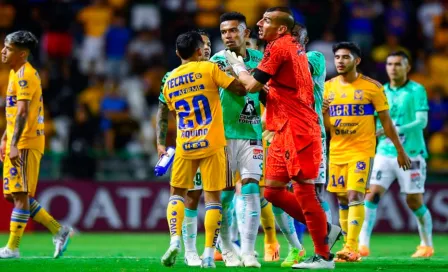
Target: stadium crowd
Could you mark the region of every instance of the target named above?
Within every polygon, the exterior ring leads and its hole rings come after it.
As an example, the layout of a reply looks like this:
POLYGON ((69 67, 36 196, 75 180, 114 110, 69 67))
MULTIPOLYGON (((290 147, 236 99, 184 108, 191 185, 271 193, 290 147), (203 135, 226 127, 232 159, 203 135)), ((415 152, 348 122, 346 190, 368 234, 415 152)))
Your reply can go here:
MULTIPOLYGON (((42 174, 50 178, 79 177, 102 179, 146 179, 152 176, 152 167, 157 160, 155 141, 155 119, 161 80, 164 74, 180 64, 174 50, 174 38, 187 30, 200 28, 210 33, 213 53, 223 48, 218 27, 220 14, 227 11, 238 11, 246 15, 249 27, 253 27, 267 6, 288 5, 293 9, 296 20, 308 26, 311 41, 307 49, 323 52, 327 62, 327 78, 333 77, 336 72, 333 62, 332 46, 335 41, 346 40, 357 42, 363 51, 363 61, 360 67, 363 73, 384 83, 386 79, 385 60, 389 53, 400 50, 407 51, 412 60, 412 70, 410 78, 425 85, 430 102, 429 121, 426 133, 430 157, 429 165, 432 172, 448 169, 448 144, 445 140, 448 134, 448 2, 433 0, 418 1, 404 0, 381 1, 377 0, 289 0, 251 1, 229 0, 47 0, 0 0, 0 39, 4 40, 5 34, 14 30, 25 29, 33 32, 41 42, 31 62, 40 70, 45 106, 46 159, 42 165, 42 174)), ((0 108, 4 111, 9 70, 0 64, 0 108)), ((174 144, 175 124, 172 118, 169 129, 174 144)), ((4 130, 6 123, 3 113, 0 120, 0 128, 4 130)))

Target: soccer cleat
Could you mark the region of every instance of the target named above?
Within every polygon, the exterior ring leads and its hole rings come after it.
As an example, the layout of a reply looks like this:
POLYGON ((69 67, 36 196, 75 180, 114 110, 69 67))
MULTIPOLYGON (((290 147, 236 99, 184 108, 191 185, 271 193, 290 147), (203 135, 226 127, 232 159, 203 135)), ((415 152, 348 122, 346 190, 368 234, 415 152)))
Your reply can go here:
POLYGON ((428 258, 432 256, 433 256, 434 252, 434 248, 429 246, 418 246, 417 249, 417 251, 410 257, 415 258, 428 258))
POLYGON ((73 228, 66 226, 62 226, 58 233, 53 237, 53 243, 55 246, 54 258, 58 258, 61 257, 66 250, 71 237, 73 232, 73 228))
POLYGON ((184 257, 184 261, 187 266, 196 267, 201 266, 202 262, 202 261, 197 252, 193 251, 188 251, 190 252, 186 252, 184 257))
POLYGON ((280 246, 277 242, 276 244, 265 244, 264 247, 265 248, 264 259, 265 262, 270 262, 279 261, 280 257, 280 251, 279 253, 280 246))
POLYGON ((313 256, 300 263, 296 264, 295 264, 291 267, 294 269, 334 269, 335 267, 335 263, 333 259, 333 255, 331 254, 329 260, 325 260, 322 256, 316 254, 316 255, 313 256))
POLYGON ((223 261, 223 257, 221 253, 218 249, 215 249, 214 254, 214 260, 217 261, 223 261))
POLYGON ((328 224, 329 228, 328 229, 328 243, 330 250, 331 250, 335 243, 339 240, 342 235, 342 231, 340 227, 336 225, 332 224, 328 224))
POLYGON ((7 259, 16 258, 20 258, 20 254, 18 249, 13 250, 8 248, 9 247, 2 247, 4 248, 0 248, 0 259, 7 259))
POLYGON ((162 256, 161 261, 164 266, 169 267, 173 266, 175 264, 177 255, 178 255, 181 250, 180 246, 180 242, 181 241, 177 240, 172 243, 170 243, 170 245, 168 249, 164 255, 162 256))
POLYGON ((366 257, 370 255, 370 250, 367 246, 363 245, 360 245, 358 249, 359 253, 362 257, 366 257))
POLYGON ((214 261, 212 257, 206 257, 208 258, 204 258, 201 262, 200 266, 202 267, 200 268, 216 268, 215 262, 214 261))
POLYGON ((222 253, 222 258, 227 268, 228 267, 240 267, 242 264, 240 259, 237 253, 233 250, 224 250, 222 253))
POLYGON ((336 258, 339 260, 336 262, 343 262, 338 259, 340 259, 347 262, 357 262, 361 261, 361 256, 357 251, 350 248, 349 246, 345 245, 344 248, 336 253, 336 258))
POLYGON ((306 253, 305 249, 300 250, 296 248, 291 248, 289 252, 287 257, 285 259, 281 264, 281 267, 291 267, 295 264, 299 263, 303 260, 306 255, 306 253))
POLYGON ((242 257, 242 263, 244 267, 248 267, 259 268, 261 267, 261 265, 258 261, 256 256, 251 254, 244 254, 242 257))

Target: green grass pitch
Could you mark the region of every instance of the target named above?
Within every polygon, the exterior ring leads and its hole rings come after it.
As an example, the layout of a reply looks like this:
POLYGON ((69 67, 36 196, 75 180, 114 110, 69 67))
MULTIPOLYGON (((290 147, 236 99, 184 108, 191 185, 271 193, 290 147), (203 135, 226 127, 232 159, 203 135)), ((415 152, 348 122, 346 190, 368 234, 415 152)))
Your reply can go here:
MULTIPOLYGON (((97 234, 88 233, 75 235, 70 243, 67 251, 61 259, 55 260, 51 258, 54 249, 50 235, 45 233, 25 233, 21 246, 21 260, 0 260, 0 272, 12 271, 16 272, 21 271, 121 271, 194 271, 198 269, 187 267, 183 262, 183 252, 178 259, 174 268, 166 268, 161 265, 160 259, 169 244, 169 236, 163 233, 159 234, 131 234, 127 233, 97 234)), ((367 271, 401 271, 424 272, 448 271, 448 235, 434 235, 436 255, 430 259, 415 260, 409 257, 414 251, 419 240, 417 234, 403 235, 398 234, 388 235, 375 235, 372 240, 371 249, 373 253, 371 257, 365 258, 359 263, 344 263, 336 264, 336 271, 362 272, 367 271)), ((262 262, 262 271, 288 271, 292 269, 280 268, 280 262, 272 262, 268 263, 262 262)), ((217 262, 217 271, 245 271, 254 269, 240 268, 227 269, 222 262, 217 262)), ((279 235, 279 240, 281 244, 281 255, 283 259, 287 253, 287 246, 283 237, 279 235)), ((314 251, 308 235, 305 239, 305 246, 309 255, 314 251)), ((257 244, 257 251, 263 254, 263 236, 260 234, 257 244)), ((204 238, 202 234, 198 238, 198 248, 201 254, 204 238)), ((7 234, 0 234, 0 244, 5 244, 8 238, 7 234)), ((341 248, 341 242, 337 242, 336 249, 341 248)))

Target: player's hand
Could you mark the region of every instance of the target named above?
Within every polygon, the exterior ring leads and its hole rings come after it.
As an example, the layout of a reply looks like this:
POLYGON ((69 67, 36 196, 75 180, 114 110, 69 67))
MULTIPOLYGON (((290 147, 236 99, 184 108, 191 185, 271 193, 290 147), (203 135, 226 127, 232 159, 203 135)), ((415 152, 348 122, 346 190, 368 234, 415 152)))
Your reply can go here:
POLYGON ((3 141, 2 139, 0 146, 0 160, 3 162, 5 158, 6 150, 6 141, 3 141))
POLYGON ((264 92, 269 93, 269 89, 270 89, 268 85, 266 85, 268 84, 264 85, 262 89, 264 90, 262 91, 266 91, 264 92))
POLYGON ((247 72, 242 56, 237 56, 235 52, 231 52, 230 50, 225 50, 225 52, 224 53, 227 60, 231 66, 234 72, 237 76, 242 72, 247 72))
POLYGON ((262 134, 263 139, 268 142, 272 142, 272 141, 274 137, 275 133, 274 131, 264 130, 262 134))
POLYGON ((324 99, 322 109, 322 113, 324 113, 328 110, 329 106, 332 101, 333 100, 328 99, 324 99))
POLYGON ((398 152, 397 160, 399 167, 403 169, 404 170, 409 170, 411 166, 411 161, 410 159, 404 150, 398 152))
POLYGON ((20 167, 23 163, 21 157, 20 159, 19 151, 17 147, 18 146, 15 146, 11 145, 10 150, 9 157, 12 164, 16 167, 20 167))
POLYGON ((166 146, 164 145, 157 145, 157 150, 159 159, 162 155, 164 155, 169 154, 166 151, 166 146))
POLYGON ((378 129, 376 132, 376 136, 379 137, 384 135, 385 133, 384 134, 384 129, 378 129))

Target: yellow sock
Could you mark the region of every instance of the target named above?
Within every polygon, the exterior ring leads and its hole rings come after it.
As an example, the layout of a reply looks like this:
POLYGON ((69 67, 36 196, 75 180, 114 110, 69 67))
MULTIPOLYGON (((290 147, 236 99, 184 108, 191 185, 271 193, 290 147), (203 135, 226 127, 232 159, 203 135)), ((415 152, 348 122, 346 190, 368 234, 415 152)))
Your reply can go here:
POLYGON ((340 203, 339 208, 339 220, 343 235, 344 241, 344 245, 347 241, 348 225, 348 219, 349 209, 348 205, 341 205, 340 203))
POLYGON ((11 216, 10 227, 10 236, 7 245, 8 248, 13 250, 18 248, 25 229, 29 218, 30 214, 29 210, 25 210, 19 209, 14 208, 11 216))
POLYGON ((361 231, 365 215, 364 201, 358 201, 360 202, 351 203, 349 204, 348 221, 347 245, 348 246, 352 249, 355 250, 359 249, 358 248, 358 238, 361 231))
POLYGON ((215 248, 220 229, 222 217, 222 208, 221 203, 206 203, 206 211, 204 224, 205 228, 205 248, 215 248))
POLYGON ((184 218, 184 213, 185 207, 184 202, 184 198, 176 195, 174 195, 170 197, 169 202, 167 208, 167 219, 171 237, 172 236, 181 236, 182 223, 184 218))
POLYGON ((47 228, 53 235, 57 234, 61 228, 61 226, 58 221, 53 218, 45 209, 41 207, 40 203, 35 200, 34 198, 30 198, 30 215, 33 219, 35 221, 41 224, 47 228))
POLYGON ((272 204, 265 199, 266 198, 261 198, 261 224, 263 228, 265 234, 264 239, 264 243, 267 244, 276 244, 278 243, 276 235, 275 220, 275 219, 272 208, 272 204))

